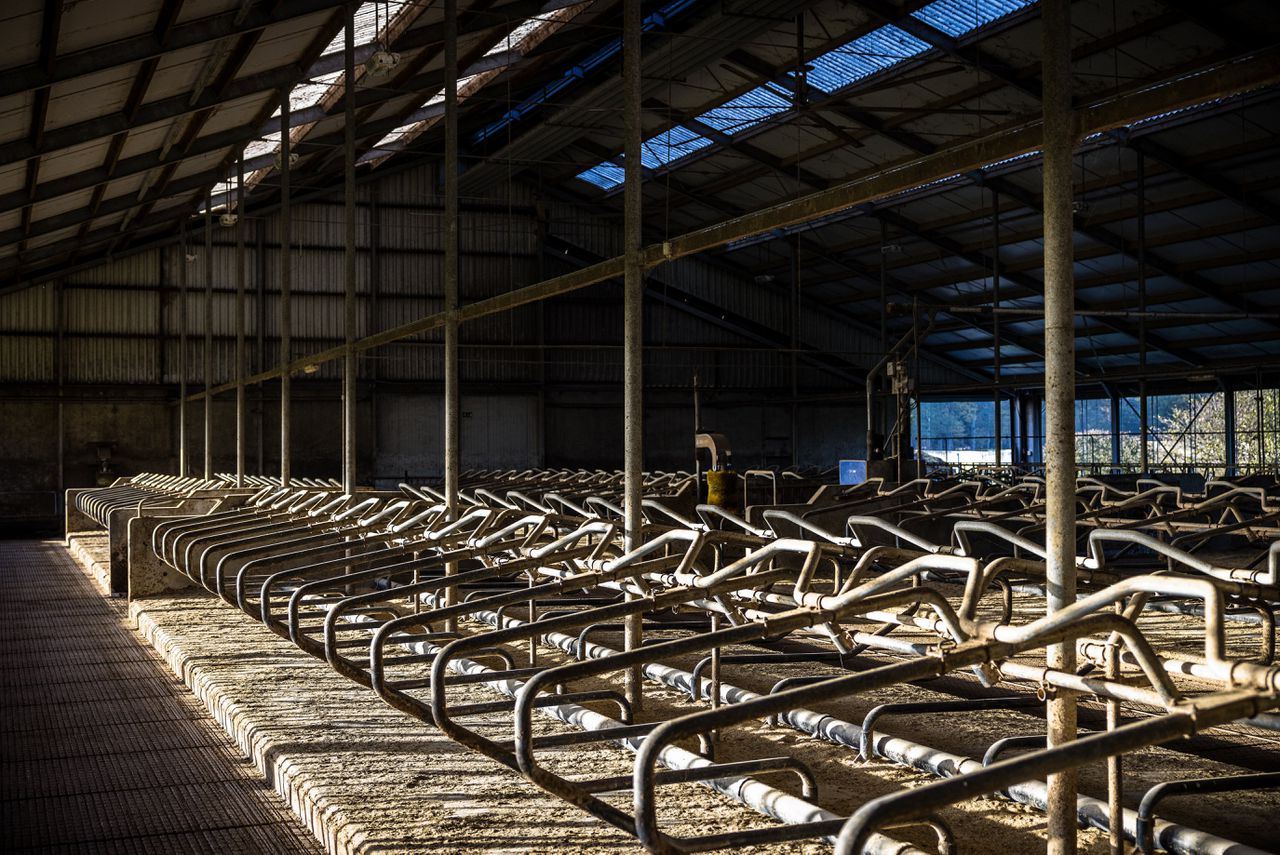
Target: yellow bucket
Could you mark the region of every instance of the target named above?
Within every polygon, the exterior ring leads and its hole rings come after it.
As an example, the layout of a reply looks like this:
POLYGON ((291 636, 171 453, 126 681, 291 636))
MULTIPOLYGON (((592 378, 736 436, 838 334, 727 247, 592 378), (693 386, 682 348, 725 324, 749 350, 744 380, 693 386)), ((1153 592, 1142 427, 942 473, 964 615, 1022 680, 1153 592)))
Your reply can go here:
POLYGON ((737 495, 736 491, 737 479, 734 472, 726 470, 712 470, 707 472, 708 494, 708 503, 730 511, 737 508, 737 495))

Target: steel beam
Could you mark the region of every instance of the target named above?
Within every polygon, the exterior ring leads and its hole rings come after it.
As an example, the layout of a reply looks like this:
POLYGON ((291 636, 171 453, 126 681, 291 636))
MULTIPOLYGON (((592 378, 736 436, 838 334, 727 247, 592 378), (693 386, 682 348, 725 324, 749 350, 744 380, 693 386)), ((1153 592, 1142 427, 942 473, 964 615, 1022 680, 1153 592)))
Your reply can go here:
MULTIPOLYGON (((731 242, 814 219, 1042 147, 1045 133, 1041 119, 1032 119, 950 147, 930 155, 882 167, 837 186, 682 234, 642 250, 643 265, 648 268, 722 246, 731 242)), ((1073 138, 1105 131, 1145 117, 1280 82, 1280 48, 1250 58, 1224 64, 1211 72, 1164 81, 1125 95, 1083 106, 1075 114, 1073 138)), ((462 323, 572 292, 623 275, 623 256, 616 256, 598 264, 469 304, 458 311, 462 323)), ((354 345, 360 352, 443 327, 444 313, 432 314, 365 337, 354 345)), ((288 367, 297 370, 343 356, 343 345, 293 360, 288 367)), ((285 366, 250 377, 248 382, 259 382, 279 376, 285 366)))
POLYGON ((1034 81, 1025 80, 1017 71, 1002 60, 974 45, 966 45, 900 9, 886 0, 855 0, 857 5, 887 23, 894 25, 945 54, 964 63, 981 72, 988 75, 1038 101, 1041 94, 1034 81))
MULTIPOLYGON (((922 240, 932 244, 956 257, 960 257, 984 271, 992 269, 994 262, 993 258, 982 252, 968 251, 957 241, 945 236, 924 231, 907 218, 896 212, 887 210, 874 210, 872 216, 883 219, 922 240)), ((1163 351, 1185 363, 1196 366, 1204 361, 1199 356, 1165 340, 1157 340, 1157 346, 1163 351)), ((1048 283, 1042 283, 1027 275, 1005 271, 1004 278, 1038 295, 1044 295, 1048 283)), ((1135 330, 1127 324, 1113 319, 1104 319, 1102 323, 1118 332, 1128 335, 1135 335, 1135 330)), ((1088 313, 1090 307, 1073 298, 1072 312, 1088 313)), ((1003 194, 1005 184, 992 186, 1003 194)))
MULTIPOLYGON (((1183 271, 1171 261, 1147 251, 1145 255, 1144 265, 1159 273, 1181 282, 1204 296, 1214 299, 1240 311, 1260 311, 1259 307, 1247 300, 1224 291, 1211 281, 1194 272, 1183 271)), ((1136 248, 1120 236, 1107 229, 1087 224, 1073 214, 1072 227, 1075 231, 1088 238, 1112 249, 1114 253, 1136 260, 1138 253, 1136 248)), ((1022 188, 1001 179, 994 179, 990 183, 1004 193, 1033 209, 1037 207, 1035 200, 1022 188)), ((1271 322, 1272 326, 1280 330, 1280 323, 1271 322)))
POLYGON ((1127 145, 1143 156, 1159 162, 1176 172, 1199 183, 1241 206, 1258 214, 1273 223, 1280 223, 1280 205, 1271 202, 1260 194, 1246 192, 1244 188, 1236 184, 1212 169, 1192 162, 1187 158, 1148 138, 1134 138, 1127 140, 1127 145))
MULTIPOLYGON (((6 70, 0 81, 0 98, 46 89, 54 84, 99 73, 110 69, 143 61, 173 51, 219 41, 340 6, 349 0, 280 0, 274 3, 254 4, 238 25, 235 21, 243 14, 239 8, 179 25, 167 27, 167 33, 157 30, 107 44, 96 46, 60 57, 56 64, 49 65, 39 62, 6 70)), ((51 1, 45 7, 62 5, 51 1)))

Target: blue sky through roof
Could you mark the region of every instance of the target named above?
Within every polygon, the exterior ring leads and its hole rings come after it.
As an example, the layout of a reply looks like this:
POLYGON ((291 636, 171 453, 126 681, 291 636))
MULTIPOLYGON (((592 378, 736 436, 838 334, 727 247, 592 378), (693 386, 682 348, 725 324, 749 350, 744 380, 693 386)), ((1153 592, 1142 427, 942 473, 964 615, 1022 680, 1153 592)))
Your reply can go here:
POLYGON ((911 14, 918 20, 952 37, 960 37, 976 29, 1034 4, 1038 0, 936 0, 911 14))
POLYGON ((580 179, 595 185, 606 191, 621 185, 624 180, 624 171, 622 167, 610 162, 604 162, 576 175, 580 179))
POLYGON ((727 134, 734 134, 754 126, 779 113, 783 112, 793 105, 789 94, 773 84, 765 84, 706 112, 697 117, 699 122, 727 134))
POLYGON ((811 60, 807 74, 807 83, 827 92, 834 92, 927 51, 932 46, 892 25, 887 25, 811 60))
MULTIPOLYGON (((826 92, 835 92, 930 51, 932 45, 889 23, 809 61, 808 84, 826 92)), ((1034 4, 1038 0, 935 0, 912 14, 916 19, 956 39, 1034 4)), ((722 133, 732 135, 744 131, 792 108, 792 96, 787 90, 773 83, 766 83, 698 116, 697 121, 722 133)), ((644 142, 644 164, 651 169, 665 166, 712 143, 710 139, 679 126, 644 142)), ((579 178, 608 191, 622 184, 622 169, 615 164, 605 163, 579 174, 579 178)))
POLYGON ((686 155, 712 144, 711 140, 681 126, 676 126, 642 143, 642 164, 651 169, 660 168, 686 155))

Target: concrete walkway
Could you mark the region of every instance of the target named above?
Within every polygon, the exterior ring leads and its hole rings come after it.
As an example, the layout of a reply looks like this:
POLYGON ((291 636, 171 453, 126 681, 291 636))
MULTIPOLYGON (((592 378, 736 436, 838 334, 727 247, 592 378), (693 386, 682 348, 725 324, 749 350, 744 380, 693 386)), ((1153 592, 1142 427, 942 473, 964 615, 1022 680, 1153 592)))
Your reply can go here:
POLYGON ((123 602, 105 599, 57 541, 0 541, 0 849, 7 852, 318 853, 324 850, 151 649, 128 626, 123 602))

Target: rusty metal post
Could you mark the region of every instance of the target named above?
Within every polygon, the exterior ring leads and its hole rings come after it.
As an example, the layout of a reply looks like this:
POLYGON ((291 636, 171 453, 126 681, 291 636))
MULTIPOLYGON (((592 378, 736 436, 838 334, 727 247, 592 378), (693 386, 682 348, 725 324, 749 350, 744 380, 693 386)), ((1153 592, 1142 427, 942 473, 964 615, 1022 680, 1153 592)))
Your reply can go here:
POLYGON ((1108 397, 1110 411, 1109 418, 1110 456, 1113 471, 1118 471, 1122 458, 1120 415, 1120 408, 1122 404, 1122 400, 1118 392, 1112 389, 1108 397))
POLYGON ((204 312, 203 382, 206 393, 204 400, 204 438, 203 477, 207 480, 213 478, 212 452, 212 411, 213 395, 209 390, 213 387, 212 366, 213 336, 213 294, 212 243, 212 198, 211 189, 206 190, 205 200, 204 257, 204 312))
POLYGON ((53 283, 55 302, 55 326, 54 359, 55 379, 57 390, 57 492, 55 499, 55 511, 64 513, 66 484, 65 477, 65 451, 66 441, 64 396, 65 366, 65 282, 60 278, 53 283))
MULTIPOLYGON (((255 328, 254 371, 260 373, 265 367, 266 292, 267 264, 265 246, 266 222, 260 219, 256 222, 255 235, 255 328)), ((256 414, 255 423, 256 445, 256 471, 259 476, 265 475, 265 400, 264 383, 257 383, 256 388, 256 414)))
MULTIPOLYGON (((643 268, 641 256, 642 200, 641 57, 641 0, 623 0, 624 216, 624 515, 625 548, 631 550, 642 544, 641 515, 643 452, 643 406, 642 395, 643 373, 643 268)), ((640 708, 643 693, 642 677, 637 667, 626 672, 625 693, 633 707, 640 708)), ((625 650, 638 649, 642 643, 642 615, 627 618, 624 635, 625 650)))
POLYGON ((246 219, 244 209, 244 160, 242 151, 237 159, 236 222, 236 303, 235 336, 235 364, 234 375, 238 385, 235 390, 236 446, 236 487, 243 487, 246 468, 246 449, 247 443, 245 370, 245 312, 246 308, 245 239, 246 219))
POLYGON ((1001 373, 1000 306, 1001 300, 1000 219, 999 196, 993 189, 992 194, 993 264, 992 268, 993 302, 993 344, 994 463, 997 468, 1002 465, 1002 394, 1000 389, 1001 373))
POLYGON ((1225 383, 1219 379, 1219 384, 1223 398, 1224 430, 1224 475, 1231 476, 1238 474, 1238 452, 1236 440, 1237 422, 1236 402, 1234 384, 1225 383))
MULTIPOLYGON (((1137 226, 1137 265, 1139 311, 1145 314, 1147 306, 1147 287, 1145 258, 1146 238, 1145 157, 1142 152, 1137 151, 1137 193, 1138 197, 1137 226)), ((1139 369, 1142 376, 1139 383, 1139 403, 1140 443, 1139 447, 1140 473, 1149 474, 1149 420, 1146 376, 1147 354, 1146 318, 1140 315, 1139 324, 1139 369)))
POLYGON ((356 415, 357 359, 353 345, 356 336, 356 215, 355 164, 355 100, 354 24, 355 6, 349 6, 344 38, 344 204, 345 228, 344 267, 345 288, 344 295, 344 338, 346 349, 343 365, 342 407, 343 431, 343 471, 342 480, 344 493, 355 493, 357 480, 356 451, 356 415))
POLYGON ((280 280, 279 316, 280 408, 280 478, 284 486, 291 485, 291 377, 289 367, 291 355, 291 222, 290 173, 291 169, 290 112, 289 97, 287 93, 282 102, 280 120, 281 145, 280 150, 281 201, 280 218, 280 280))
POLYGON ((179 240, 180 263, 179 268, 178 307, 178 364, 179 386, 178 409, 178 475, 184 478, 188 476, 187 435, 187 375, 188 371, 187 358, 188 354, 187 329, 187 289, 188 279, 187 232, 185 222, 180 229, 179 240))
MULTIPOLYGON (((1047 502, 1047 609, 1052 614, 1076 602, 1075 539, 1075 420, 1072 160, 1075 133, 1071 105, 1071 33, 1070 0, 1045 0, 1042 12, 1042 44, 1044 137, 1043 156, 1043 216, 1046 396, 1045 467, 1047 502)), ((1077 787, 1075 770, 1053 774, 1048 779, 1048 855, 1070 855, 1076 851, 1077 787)), ((1077 737, 1076 697, 1060 690, 1047 702, 1048 746, 1068 743, 1077 737)), ((1076 657, 1073 643, 1050 645, 1047 650, 1047 667, 1074 674, 1076 657)))
POLYGON ((789 364, 791 401, 790 405, 791 437, 791 464, 793 468, 799 466, 799 451, 798 446, 800 421, 798 398, 798 352, 800 345, 800 280, 801 272, 799 235, 792 235, 790 239, 790 264, 791 286, 790 317, 790 346, 791 350, 789 364))
MULTIPOLYGON (((443 297, 444 301, 444 488, 450 519, 457 518, 460 468, 459 315, 459 224, 458 175, 458 109, 457 0, 445 0, 444 10, 445 96, 444 207, 443 297)), ((446 605, 456 602, 456 589, 450 586, 445 593, 446 605)), ((457 574, 457 564, 446 566, 446 575, 457 574)), ((447 628, 454 629, 452 620, 447 628)))

